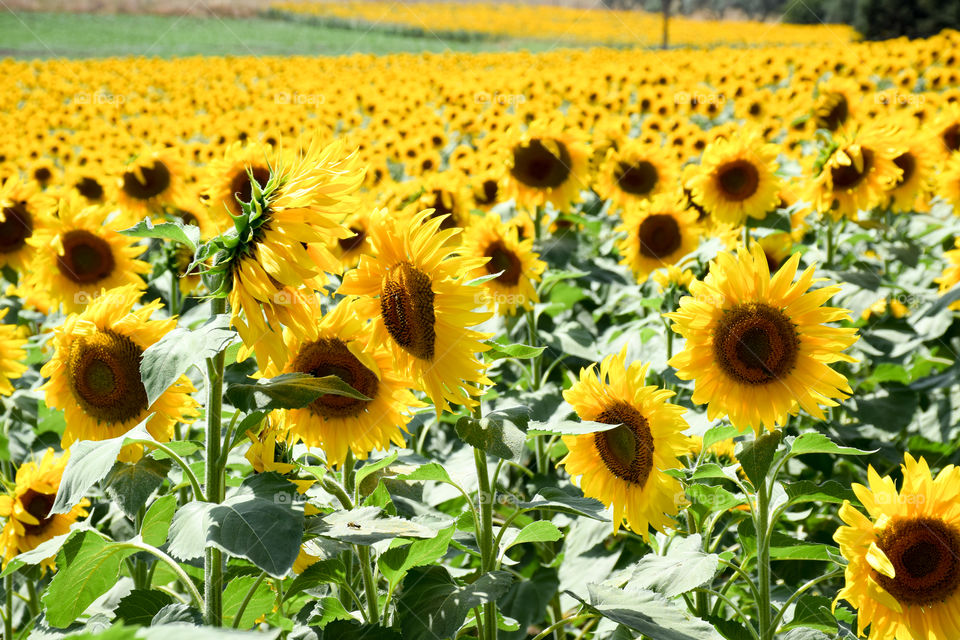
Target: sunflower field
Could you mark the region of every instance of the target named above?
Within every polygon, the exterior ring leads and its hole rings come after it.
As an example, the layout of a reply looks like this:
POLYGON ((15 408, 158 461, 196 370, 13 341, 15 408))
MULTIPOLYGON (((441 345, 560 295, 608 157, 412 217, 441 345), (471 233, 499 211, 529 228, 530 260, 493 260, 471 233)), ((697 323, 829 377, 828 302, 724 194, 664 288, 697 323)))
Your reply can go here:
POLYGON ((386 640, 630 640, 959 640, 960 636, 960 244, 960 33, 950 30, 925 40, 860 42, 844 27, 818 25, 781 44, 652 50, 600 48, 466 54, 2 60, 0 164, 0 412, 3 638, 386 640))

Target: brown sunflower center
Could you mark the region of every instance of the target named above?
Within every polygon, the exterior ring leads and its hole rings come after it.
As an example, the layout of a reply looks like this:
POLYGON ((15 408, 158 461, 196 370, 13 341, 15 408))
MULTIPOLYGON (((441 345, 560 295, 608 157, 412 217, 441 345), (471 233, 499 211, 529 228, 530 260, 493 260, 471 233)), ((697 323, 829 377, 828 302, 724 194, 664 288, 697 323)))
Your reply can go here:
POLYGON ((74 185, 80 195, 89 200, 94 201, 100 200, 104 194, 103 188, 98 181, 90 177, 83 177, 74 185))
POLYGON ((350 225, 349 230, 356 235, 350 237, 339 239, 338 243, 342 251, 346 253, 359 249, 363 244, 366 237, 366 233, 364 229, 359 227, 351 226, 350 225))
POLYGON ((4 220, 0 224, 0 254, 17 252, 24 247, 28 238, 32 235, 33 225, 32 217, 26 207, 25 203, 21 201, 3 209, 4 220))
POLYGON ((88 284, 97 282, 109 276, 115 268, 115 260, 109 243, 105 240, 86 230, 71 230, 62 237, 62 242, 64 253, 57 258, 57 266, 62 275, 78 284, 88 284))
POLYGON ((503 272, 495 279, 501 283, 510 286, 516 286, 522 274, 522 262, 515 252, 507 248, 501 240, 497 240, 489 245, 486 249, 484 255, 490 259, 485 266, 488 273, 493 274, 503 272))
POLYGON ((924 606, 942 602, 960 587, 960 531, 938 518, 894 519, 878 538, 877 544, 894 566, 896 576, 892 579, 874 571, 874 579, 887 591, 903 604, 924 606))
POLYGON ((755 194, 759 186, 759 173, 756 167, 749 160, 741 159, 723 164, 718 170, 716 176, 717 185, 722 192, 724 199, 739 202, 747 199, 755 194))
POLYGON ((610 430, 599 432, 594 435, 594 442, 597 450, 607 469, 617 477, 633 484, 644 486, 653 468, 654 442, 647 419, 638 412, 635 408, 624 402, 617 402, 604 410, 595 420, 599 423, 621 425, 610 430))
POLYGON ((547 145, 540 139, 533 139, 528 144, 515 147, 513 151, 514 161, 511 174, 515 179, 527 186, 540 189, 555 188, 565 184, 571 173, 571 158, 568 150, 561 141, 546 139, 547 145))
MULTIPOLYGON (((334 375, 370 399, 375 398, 379 385, 378 377, 357 359, 350 351, 346 343, 337 338, 319 340, 308 344, 301 348, 292 365, 295 371, 309 374, 318 377, 334 375)), ((361 400, 344 396, 326 394, 313 401, 308 407, 313 414, 327 419, 357 417, 371 401, 361 400)))
POLYGON ((47 167, 39 167, 34 171, 33 175, 34 179, 43 185, 50 181, 52 174, 51 170, 47 167))
POLYGON ((20 501, 26 511, 40 522, 37 524, 24 524, 25 535, 40 535, 53 518, 49 515, 52 507, 55 501, 56 494, 41 493, 29 488, 21 497, 20 501))
MULTIPOLYGON (((236 207, 235 211, 239 212, 240 209, 235 200, 238 200, 244 203, 250 203, 253 197, 253 187, 251 179, 247 172, 247 168, 243 168, 235 173, 230 184, 230 192, 235 198, 231 203, 231 208, 236 207)), ((258 166, 254 166, 249 168, 254 181, 255 179, 261 189, 265 187, 270 177, 270 173, 268 167, 258 166)))
POLYGON ((872 168, 874 154, 869 148, 862 148, 862 169, 858 170, 852 162, 846 165, 836 165, 831 168, 831 176, 834 189, 846 190, 855 188, 862 182, 872 168))
POLYGON ((817 113, 816 124, 818 128, 822 128, 831 131, 835 131, 846 122, 849 116, 849 105, 844 95, 839 93, 828 93, 823 99, 817 113))
POLYGON ((106 423, 124 422, 142 414, 148 408, 147 397, 140 375, 140 362, 143 350, 128 337, 111 331, 99 330, 90 335, 78 336, 72 344, 68 358, 69 384, 77 402, 88 415, 106 423))
POLYGON ((634 164, 620 162, 614 172, 614 176, 620 189, 627 193, 635 195, 648 195, 657 184, 659 177, 657 169, 651 162, 643 160, 634 164))
POLYGON ((912 153, 908 152, 905 152, 894 158, 894 162, 897 167, 901 169, 901 175, 894 187, 898 187, 909 182, 914 174, 916 169, 916 160, 912 153))
POLYGON ((639 250, 643 256, 656 259, 662 259, 672 254, 679 249, 682 243, 682 234, 679 224, 673 216, 666 214, 654 214, 646 217, 641 223, 638 230, 639 250))
POLYGON ((434 294, 430 276, 409 262, 401 262, 394 266, 382 279, 380 300, 382 317, 387 331, 397 344, 412 355, 422 360, 433 360, 436 336, 435 323, 434 294))
POLYGON ((162 162, 157 160, 151 166, 140 166, 141 180, 133 170, 123 173, 123 190, 129 197, 139 200, 147 200, 163 193, 170 187, 172 177, 168 167, 162 162))
POLYGON ((954 152, 960 150, 960 124, 952 124, 942 131, 941 138, 945 146, 950 152, 954 152))
POLYGON ((483 181, 481 186, 480 193, 475 195, 475 199, 479 204, 484 205, 492 204, 496 201, 498 194, 498 185, 496 181, 492 179, 488 179, 483 181))
POLYGON ((448 216, 440 223, 440 230, 446 230, 458 227, 454 214, 455 208, 454 194, 441 189, 434 189, 430 195, 430 202, 427 206, 435 211, 430 215, 430 219, 442 216, 448 216))
POLYGON ((795 326, 782 312, 766 304, 753 302, 741 304, 725 312, 718 324, 713 337, 714 354, 718 364, 729 377, 739 383, 751 385, 767 384, 788 374, 795 366, 799 349, 799 338, 795 326))

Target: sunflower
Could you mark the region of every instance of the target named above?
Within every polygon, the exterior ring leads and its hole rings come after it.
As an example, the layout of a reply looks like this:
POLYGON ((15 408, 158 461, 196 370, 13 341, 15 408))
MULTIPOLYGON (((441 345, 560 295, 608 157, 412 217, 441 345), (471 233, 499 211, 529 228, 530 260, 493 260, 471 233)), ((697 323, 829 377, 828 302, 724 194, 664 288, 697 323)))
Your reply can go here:
POLYGON ((338 238, 331 241, 330 248, 333 255, 337 257, 343 270, 355 267, 363 254, 372 254, 372 249, 369 238, 369 232, 371 213, 370 209, 364 207, 348 217, 343 223, 353 235, 345 238, 338 238))
POLYGON ((502 171, 496 170, 488 170, 480 174, 471 177, 470 181, 472 189, 473 201, 475 208, 486 211, 498 203, 503 199, 505 178, 502 175, 502 171))
POLYGON ((185 168, 175 149, 168 148, 163 150, 143 153, 133 159, 118 171, 115 190, 118 201, 131 216, 133 223, 166 205, 177 205, 182 195, 183 179, 185 168))
POLYGON ((152 436, 162 443, 171 440, 176 422, 193 422, 198 416, 197 403, 191 396, 196 390, 186 376, 182 376, 150 405, 140 376, 140 363, 143 351, 175 328, 177 319, 151 320, 152 314, 163 306, 159 299, 133 310, 142 293, 136 286, 127 285, 103 293, 91 302, 82 313, 69 315, 61 326, 55 330, 51 343, 54 349, 54 356, 41 370, 41 375, 49 379, 44 385, 47 406, 65 410, 66 427, 62 437, 62 446, 66 447, 78 440, 104 440, 122 435, 152 414, 146 426, 152 436))
POLYGON ((749 252, 741 247, 736 254, 722 253, 710 263, 708 276, 690 285, 690 296, 681 297, 678 311, 664 315, 675 323, 671 327, 686 339, 684 350, 669 360, 680 379, 696 381, 692 401, 707 406, 709 420, 727 413, 732 424, 742 430, 751 427, 757 432, 783 423, 788 413, 796 413, 798 405, 817 418, 825 419, 819 405, 836 406, 835 398, 843 398, 852 392, 845 377, 828 366, 832 362, 854 360, 841 352, 857 341, 856 329, 831 327, 823 324, 849 318, 847 310, 820 306, 841 289, 835 285, 807 291, 814 281, 814 264, 809 267, 793 282, 801 254, 794 254, 771 279, 766 256, 756 243, 749 252))
POLYGON ((626 345, 619 354, 607 356, 600 364, 599 376, 595 365, 581 370, 579 380, 562 393, 582 420, 620 425, 610 430, 583 435, 561 437, 569 452, 561 462, 572 477, 581 476, 580 485, 584 494, 613 507, 614 533, 625 521, 628 528, 648 540, 650 527, 661 532, 672 525, 671 516, 676 515, 682 502, 683 488, 679 481, 663 471, 683 467, 679 459, 689 451, 688 439, 681 433, 689 427, 682 415, 687 409, 666 402, 673 392, 644 384, 648 365, 636 361, 626 368, 626 345))
POLYGON ((857 83, 845 78, 834 77, 817 87, 818 95, 812 111, 814 124, 817 129, 824 129, 834 132, 841 130, 852 120, 862 99, 862 95, 857 83))
POLYGON ((778 146, 765 142, 757 130, 749 129, 736 137, 716 139, 708 145, 703 154, 699 167, 685 183, 691 194, 692 200, 710 215, 716 222, 739 225, 749 217, 761 219, 776 208, 782 180, 776 175, 778 146))
POLYGON ((682 289, 688 289, 689 285, 696 279, 693 273, 690 269, 682 269, 675 265, 668 265, 667 267, 656 270, 651 274, 652 280, 658 285, 658 293, 662 293, 672 286, 682 289))
POLYGON ((857 220, 859 210, 869 210, 885 201, 890 190, 902 176, 902 171, 893 161, 904 151, 890 133, 874 128, 861 130, 855 134, 841 135, 817 164, 818 173, 813 181, 811 198, 818 211, 830 214, 835 221, 844 216, 857 220))
POLYGON ((924 458, 916 460, 907 452, 902 466, 903 482, 898 493, 893 478, 880 476, 871 466, 868 470, 868 486, 853 483, 852 488, 866 510, 867 516, 845 500, 838 513, 845 524, 833 536, 848 563, 845 569, 845 585, 834 601, 847 600, 857 611, 858 635, 863 635, 869 625, 869 640, 921 639, 944 640, 957 638, 957 612, 960 608, 960 511, 956 497, 957 487, 960 483, 960 469, 948 464, 934 478, 924 458))
POLYGON ((674 264, 697 248, 702 230, 697 223, 697 211, 687 207, 675 194, 661 194, 646 202, 640 203, 629 208, 623 214, 623 224, 616 229, 627 234, 618 242, 618 249, 622 256, 621 264, 629 265, 640 283, 644 282, 653 271, 674 264))
MULTIPOLYGON (((11 395, 14 390, 10 381, 19 377, 29 368, 23 363, 27 355, 25 348, 27 341, 23 336, 20 329, 17 325, 5 324, 0 324, 0 395, 11 395)), ((6 316, 9 308, 0 310, 0 321, 6 316)))
POLYGON ((937 147, 937 151, 939 158, 945 160, 960 152, 960 107, 954 104, 947 106, 939 116, 933 126, 934 135, 939 143, 937 147))
POLYGON ((533 237, 520 241, 517 228, 503 223, 498 215, 488 213, 485 217, 479 218, 465 231, 460 252, 464 256, 478 258, 489 258, 488 262, 474 271, 472 277, 479 277, 500 273, 495 279, 486 281, 483 285, 498 315, 512 315, 519 308, 531 310, 539 299, 534 283, 539 281, 547 265, 533 250, 533 237))
POLYGON ((784 232, 769 234, 756 240, 757 243, 763 251, 768 266, 768 270, 772 273, 777 271, 791 254, 794 243, 793 238, 790 233, 784 232))
MULTIPOLYGON (((939 285, 939 294, 943 295, 960 282, 960 236, 954 240, 955 248, 944 252, 944 256, 948 262, 942 274, 933 281, 939 285)), ((956 301, 950 305, 950 309, 960 310, 960 301, 956 301)))
POLYGON ((930 137, 916 131, 902 134, 899 145, 901 152, 893 158, 893 162, 901 172, 899 177, 887 187, 890 200, 890 209, 895 212, 929 211, 929 199, 932 192, 932 183, 935 173, 935 164, 936 156, 930 152, 933 142, 930 137))
POLYGON ((50 212, 55 206, 55 201, 41 192, 34 183, 24 183, 15 175, 6 180, 0 188, 0 267, 8 266, 18 272, 22 272, 35 254, 35 249, 27 242, 38 228, 47 224, 50 212))
POLYGON ((371 237, 376 257, 363 255, 357 268, 345 274, 339 293, 362 296, 356 307, 361 318, 373 318, 375 343, 389 344, 397 367, 425 391, 439 411, 449 409, 448 402, 469 406, 477 404, 473 397, 482 394, 482 386, 491 384, 475 355, 490 348, 480 341, 490 337, 469 328, 488 319, 493 313, 474 310, 477 305, 476 290, 464 285, 465 276, 486 264, 487 258, 472 258, 456 255, 457 249, 447 243, 460 229, 439 230, 443 219, 430 217, 430 210, 422 212, 407 221, 391 219, 385 209, 374 214, 371 237))
MULTIPOLYGON (((280 430, 310 446, 322 447, 330 465, 341 466, 350 450, 359 459, 366 459, 373 450, 385 450, 392 443, 402 447, 407 424, 411 417, 410 408, 422 405, 409 390, 409 381, 394 370, 392 353, 385 343, 373 341, 373 328, 359 312, 354 299, 345 299, 320 319, 308 340, 301 339, 288 330, 284 336, 289 359, 282 368, 268 367, 268 375, 287 373, 305 373, 320 377, 335 375, 370 399, 362 400, 334 395, 323 395, 304 408, 281 412, 280 430)), ((319 306, 314 298, 315 317, 319 316, 319 306)))
POLYGON ((262 367, 269 361, 281 366, 286 361, 280 325, 295 329, 302 336, 308 336, 315 321, 306 303, 312 292, 326 282, 325 272, 340 272, 340 263, 328 248, 331 239, 345 239, 353 235, 340 221, 355 210, 356 202, 352 195, 362 183, 363 171, 355 154, 344 157, 342 141, 323 147, 314 142, 290 164, 273 163, 269 180, 263 189, 258 183, 250 183, 251 201, 244 203, 245 213, 234 220, 239 243, 231 241, 233 230, 224 236, 229 243, 231 256, 213 268, 226 270, 233 323, 245 344, 241 358, 254 351, 262 367))
POLYGON ((520 207, 533 208, 549 202, 559 210, 565 211, 571 203, 580 200, 580 192, 589 182, 587 175, 588 153, 585 145, 575 133, 568 131, 561 131, 558 127, 533 123, 525 132, 514 134, 507 160, 507 190, 520 207))
POLYGON ((231 227, 231 216, 238 216, 242 214, 241 202, 250 202, 252 198, 252 179, 258 183, 261 189, 265 188, 270 178, 272 166, 278 162, 277 154, 271 146, 261 143, 252 143, 245 146, 239 140, 227 148, 223 156, 210 162, 205 169, 200 182, 201 196, 210 208, 212 218, 218 228, 222 231, 231 227))
POLYGON ((295 465, 278 461, 277 457, 278 449, 283 452, 287 433, 287 429, 271 418, 268 418, 265 425, 258 434, 248 430, 246 434, 251 444, 245 455, 245 457, 257 473, 276 472, 282 475, 289 473, 295 469, 295 465))
POLYGON ((960 215, 960 154, 957 154, 945 163, 938 178, 938 195, 951 204, 955 215, 960 215))
MULTIPOLYGON (((6 518, 0 537, 0 547, 3 551, 3 569, 18 554, 32 550, 45 541, 68 532, 72 524, 80 518, 88 515, 86 508, 90 503, 85 497, 68 512, 52 515, 50 511, 54 503, 69 456, 69 451, 57 458, 52 448, 48 448, 39 462, 32 460, 26 462, 17 469, 14 489, 9 495, 0 495, 0 517, 6 518)), ((42 561, 43 567, 54 569, 54 555, 42 561)))
POLYGON ((600 168, 597 181, 597 189, 600 196, 612 202, 610 212, 614 213, 618 209, 647 200, 659 193, 674 189, 679 173, 674 159, 664 148, 658 145, 645 144, 637 140, 631 140, 618 149, 611 149, 600 168))
POLYGON ((61 305, 68 314, 79 311, 101 291, 129 284, 142 289, 147 286, 141 275, 150 272, 150 264, 136 259, 143 251, 137 240, 120 234, 107 225, 106 221, 111 212, 101 205, 81 206, 82 202, 77 196, 60 200, 57 217, 51 217, 48 224, 35 229, 28 242, 36 251, 36 257, 25 279, 26 288, 46 294, 54 307, 61 305))

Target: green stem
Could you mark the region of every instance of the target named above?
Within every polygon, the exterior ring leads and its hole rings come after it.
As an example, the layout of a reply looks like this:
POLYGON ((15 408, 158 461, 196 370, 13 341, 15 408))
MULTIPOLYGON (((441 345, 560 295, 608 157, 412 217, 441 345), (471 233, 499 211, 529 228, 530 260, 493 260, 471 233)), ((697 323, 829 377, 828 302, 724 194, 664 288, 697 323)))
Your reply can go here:
POLYGON ((768 529, 769 509, 769 492, 767 480, 765 478, 759 482, 757 493, 757 511, 755 515, 755 523, 757 546, 757 554, 758 586, 759 594, 757 603, 759 612, 759 640, 772 640, 773 634, 770 617, 770 541, 768 529))
POLYGON ((13 574, 4 577, 5 604, 4 607, 4 638, 13 638, 13 593, 14 589, 13 574))
MULTIPOLYGON (((477 523, 478 537, 478 545, 481 551, 481 568, 483 573, 493 571, 496 554, 493 544, 493 502, 486 460, 486 454, 478 448, 474 449, 476 467, 478 478, 478 498, 481 522, 477 523)), ((497 634, 497 622, 495 601, 483 604, 484 614, 484 628, 488 640, 496 640, 497 634)), ((474 417, 479 420, 482 416, 481 407, 479 401, 474 411, 474 417)))
POLYGON ((827 216, 827 223, 825 231, 826 233, 826 249, 827 251, 825 268, 831 268, 833 264, 834 254, 835 249, 834 246, 834 237, 835 223, 832 216, 827 216))
POLYGON ((744 247, 749 250, 750 244, 749 222, 749 218, 744 222, 743 233, 743 239, 744 247))
MULTIPOLYGON (((740 619, 745 621, 748 620, 743 611, 726 595, 715 591, 711 589, 699 588, 693 591, 703 591, 718 598, 718 599, 723 601, 740 619)), ((752 625, 746 624, 746 628, 754 640, 761 640, 761 638, 753 627, 752 625)))
POLYGON ((369 624, 376 625, 379 623, 378 593, 377 585, 373 575, 370 550, 368 546, 357 545, 357 550, 359 557, 367 608, 367 616, 369 624))
MULTIPOLYGON (((709 603, 707 594, 702 592, 696 592, 695 597, 695 615, 702 617, 706 617, 709 607, 709 603)), ((692 535, 700 533, 698 524, 690 509, 688 509, 685 511, 686 515, 688 533, 692 535)), ((709 538, 701 538, 701 545, 706 546, 709 542, 709 538)))
POLYGON ((266 576, 266 572, 262 572, 258 578, 248 591, 245 596, 235 616, 232 626, 234 629, 239 628, 239 625, 244 612, 260 584, 262 583, 266 576))
MULTIPOLYGON (((565 622, 559 598, 559 592, 555 592, 550 603, 550 607, 554 620, 554 624, 565 622)), ((560 624, 555 630, 555 640, 565 640, 566 635, 565 630, 565 624, 560 624)))
POLYGON ((190 483, 195 495, 195 499, 202 501, 206 501, 205 495, 200 484, 199 480, 186 461, 185 461, 167 445, 150 440, 136 440, 135 443, 140 444, 147 448, 161 450, 169 457, 181 467, 184 475, 190 483))
MULTIPOLYGON (((225 352, 222 351, 215 356, 207 359, 206 452, 205 496, 208 502, 218 504, 223 500, 224 490, 224 468, 220 463, 222 438, 221 421, 225 359, 225 352)), ((206 624, 218 627, 222 625, 223 556, 220 549, 210 546, 205 549, 204 562, 204 617, 206 624)), ((211 314, 215 316, 226 313, 226 298, 214 298, 211 302, 211 314)))
POLYGON ((578 616, 559 620, 543 630, 542 632, 535 636, 533 640, 543 640, 556 630, 562 630, 567 624, 574 624, 595 618, 596 616, 588 614, 578 616))
MULTIPOLYGON (((530 391, 535 392, 539 390, 542 382, 542 353, 531 360, 530 387, 530 391)), ((535 447, 535 456, 537 471, 540 474, 545 474, 547 465, 545 444, 542 436, 538 436, 534 439, 535 447)), ((534 310, 528 310, 526 313, 526 321, 529 346, 537 347, 539 342, 536 328, 537 318, 534 310)))
POLYGON ((204 598, 202 597, 191 579, 174 559, 159 549, 143 542, 128 542, 120 544, 125 547, 147 552, 159 560, 167 564, 174 573, 187 589, 198 608, 206 611, 206 606, 204 598))
POLYGON ((817 584, 824 581, 843 574, 843 570, 836 570, 827 574, 810 580, 793 593, 782 606, 773 620, 771 627, 774 629, 778 626, 790 605, 806 591, 817 584))
POLYGON ((171 280, 170 303, 170 316, 173 317, 179 315, 181 307, 181 301, 179 283, 179 279, 175 271, 171 270, 170 272, 171 280))

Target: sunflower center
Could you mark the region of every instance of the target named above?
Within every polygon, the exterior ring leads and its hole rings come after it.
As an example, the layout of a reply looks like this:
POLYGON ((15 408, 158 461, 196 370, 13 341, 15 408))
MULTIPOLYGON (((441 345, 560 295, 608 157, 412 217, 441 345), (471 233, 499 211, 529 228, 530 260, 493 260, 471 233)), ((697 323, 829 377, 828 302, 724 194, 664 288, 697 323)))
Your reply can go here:
MULTIPOLYGON (((364 395, 372 399, 376 396, 379 385, 378 377, 360 362, 350 351, 346 343, 337 338, 319 340, 305 345, 296 356, 291 367, 296 371, 319 377, 334 375, 364 395)), ((313 401, 308 407, 313 414, 328 419, 357 417, 370 402, 338 395, 326 394, 313 401)))
POLYGON ((359 249, 362 245, 366 237, 366 233, 364 229, 358 227, 350 226, 349 230, 356 235, 350 237, 339 239, 338 243, 343 252, 347 253, 359 249))
POLYGON ((435 327, 434 293, 430 276, 409 262, 401 262, 394 266, 382 280, 380 300, 383 320, 388 332, 398 345, 412 355, 422 360, 433 360, 436 336, 435 327))
POLYGON ((512 251, 506 247, 502 241, 498 240, 488 246, 484 254, 486 257, 490 258, 486 265, 486 269, 489 274, 493 274, 503 272, 495 279, 501 283, 510 286, 516 286, 520 279, 522 272, 522 266, 520 258, 512 251))
POLYGON ((498 185, 496 181, 492 179, 486 179, 481 186, 481 193, 476 196, 476 201, 483 206, 495 202, 498 194, 498 185))
POLYGON ((742 384, 754 385, 767 384, 788 374, 795 366, 799 348, 799 337, 793 324, 781 311, 762 303, 743 303, 725 312, 714 333, 714 349, 716 361, 730 378, 742 384))
POLYGON ((62 239, 64 254, 57 257, 57 266, 62 275, 78 284, 87 284, 99 281, 109 276, 115 268, 115 260, 109 244, 103 239, 86 230, 73 230, 66 233, 62 239))
POLYGON ((92 334, 77 337, 71 347, 68 359, 69 383, 75 399, 85 412, 99 421, 110 423, 124 422, 138 416, 148 408, 146 392, 140 378, 140 364, 142 349, 126 336, 109 331, 99 330, 92 334))
POLYGON ((521 183, 530 187, 542 189, 559 187, 566 182, 571 172, 571 158, 569 152, 564 144, 556 140, 546 139, 546 145, 542 139, 533 139, 528 144, 515 147, 513 151, 514 159, 511 175, 521 183))
POLYGON ((441 189, 436 189, 431 192, 432 199, 432 203, 427 207, 435 210, 430 216, 431 219, 446 215, 447 217, 440 223, 440 230, 446 230, 458 227, 454 214, 455 209, 454 196, 450 193, 441 189))
POLYGON ((682 234, 678 223, 673 216, 666 214, 654 214, 646 217, 639 226, 638 232, 640 253, 648 258, 661 259, 672 254, 680 248, 682 241, 682 234))
POLYGON ((816 121, 818 128, 824 128, 830 131, 835 131, 846 122, 849 116, 849 105, 845 97, 839 93, 830 93, 825 96, 816 121))
POLYGON ((3 209, 4 220, 0 224, 0 254, 17 252, 24 247, 27 239, 31 236, 33 223, 32 218, 23 202, 18 202, 3 209))
MULTIPOLYGON (((253 188, 252 183, 246 168, 236 172, 233 177, 230 184, 230 193, 237 199, 244 203, 250 203, 253 198, 253 188)), ((250 167, 250 171, 261 189, 265 187, 270 177, 270 173, 268 168, 260 166, 250 167)))
POLYGON ((594 442, 598 452, 607 469, 620 479, 640 486, 644 486, 653 468, 654 443, 647 419, 638 412, 635 408, 624 402, 617 402, 603 411, 595 420, 599 423, 621 425, 610 430, 599 432, 594 435, 594 442))
POLYGON ((140 166, 142 181, 138 177, 134 171, 128 171, 123 174, 123 191, 132 198, 139 200, 147 200, 161 194, 168 189, 171 183, 171 173, 164 163, 158 160, 150 166, 140 166))
POLYGON ((895 577, 891 578, 875 572, 873 578, 902 604, 925 606, 941 602, 954 593, 960 585, 960 531, 938 518, 895 519, 879 536, 877 544, 894 566, 895 577))
POLYGON ((895 187, 908 183, 914 174, 916 167, 916 159, 910 152, 906 152, 894 158, 894 162, 897 167, 901 169, 901 175, 895 185, 895 187))
POLYGON ((757 169, 751 162, 742 159, 726 163, 720 167, 717 173, 717 182, 724 195, 725 199, 738 202, 748 199, 756 193, 759 185, 759 173, 757 169))
POLYGON ((953 124, 946 128, 941 135, 941 139, 950 152, 954 152, 960 150, 960 124, 953 124))
POLYGON ((620 162, 614 172, 614 176, 620 189, 627 193, 635 195, 647 195, 652 191, 658 182, 659 176, 657 169, 651 162, 643 160, 635 164, 620 162))
POLYGON ((873 164, 873 152, 867 148, 862 148, 862 170, 858 170, 852 162, 846 165, 838 165, 831 168, 831 177, 835 189, 847 190, 855 188, 866 176, 871 169, 873 164))
POLYGON ((33 175, 35 180, 43 184, 47 183, 52 177, 52 173, 50 169, 46 167, 40 167, 35 170, 33 175))
POLYGON ((103 188, 95 179, 88 177, 83 177, 74 185, 80 195, 87 199, 92 201, 99 200, 103 197, 104 193, 103 188))
POLYGON ((37 525, 28 524, 24 524, 25 535, 39 535, 52 519, 49 515, 51 509, 55 501, 56 495, 37 492, 33 489, 28 489, 21 498, 20 501, 26 511, 39 521, 37 525))

